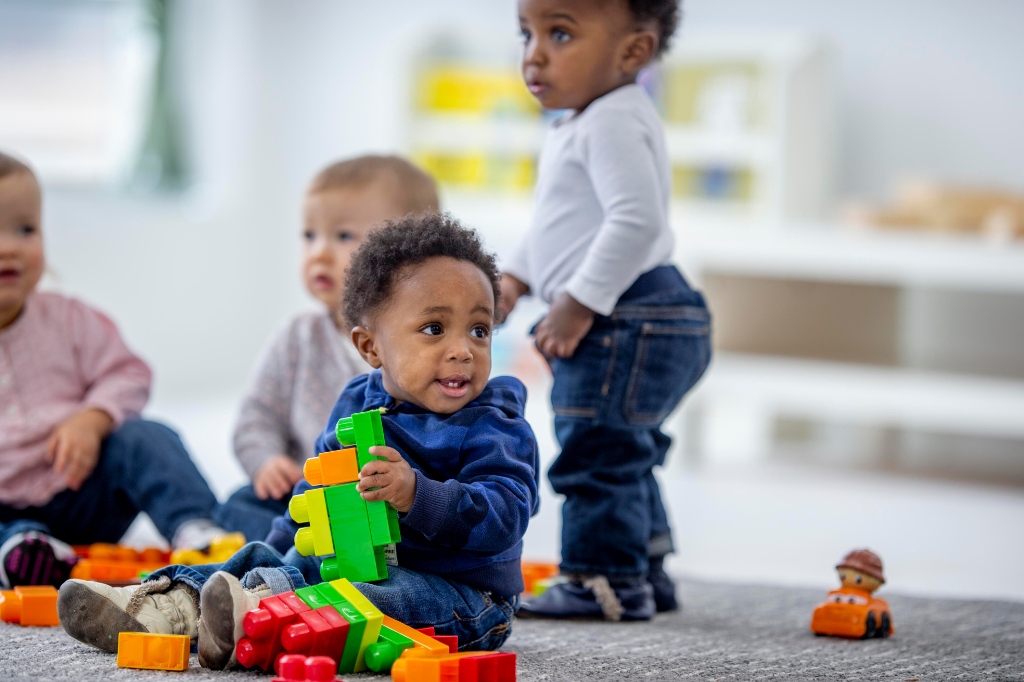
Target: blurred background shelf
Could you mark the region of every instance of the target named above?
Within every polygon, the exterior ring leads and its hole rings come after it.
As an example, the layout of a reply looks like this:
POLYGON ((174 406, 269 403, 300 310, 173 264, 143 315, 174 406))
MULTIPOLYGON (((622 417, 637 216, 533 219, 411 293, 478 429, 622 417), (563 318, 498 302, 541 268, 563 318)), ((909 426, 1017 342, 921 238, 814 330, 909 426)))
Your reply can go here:
POLYGON ((677 217, 677 255, 689 273, 716 272, 741 275, 915 287, 934 287, 999 292, 1024 293, 1024 243, 991 243, 977 237, 946 235, 922 232, 889 232, 832 225, 791 223, 760 228, 741 222, 719 222, 696 218, 677 217))

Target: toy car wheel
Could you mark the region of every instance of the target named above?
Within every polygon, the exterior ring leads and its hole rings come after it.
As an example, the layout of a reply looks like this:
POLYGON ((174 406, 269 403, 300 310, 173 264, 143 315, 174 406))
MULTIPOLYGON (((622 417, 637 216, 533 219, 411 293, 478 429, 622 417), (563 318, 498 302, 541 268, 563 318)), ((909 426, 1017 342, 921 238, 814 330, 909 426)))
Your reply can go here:
POLYGON ((880 620, 880 624, 876 636, 880 638, 886 638, 890 635, 891 629, 891 621, 888 613, 883 613, 880 620))
POLYGON ((862 638, 866 639, 875 637, 877 632, 877 620, 874 612, 869 612, 865 621, 865 632, 862 638))

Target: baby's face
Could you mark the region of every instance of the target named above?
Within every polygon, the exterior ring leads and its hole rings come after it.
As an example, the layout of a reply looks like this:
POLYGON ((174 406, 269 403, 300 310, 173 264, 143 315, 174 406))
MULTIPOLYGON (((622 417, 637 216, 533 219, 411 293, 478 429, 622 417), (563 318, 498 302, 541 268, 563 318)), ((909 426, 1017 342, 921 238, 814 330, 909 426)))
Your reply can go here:
POLYGON ((344 290, 344 274, 352 257, 370 228, 387 220, 403 216, 404 211, 392 197, 392 188, 385 181, 372 181, 369 185, 330 189, 306 195, 304 206, 304 223, 302 236, 301 267, 303 281, 310 294, 326 305, 336 318, 344 290))
POLYGON ((34 177, 27 172, 16 172, 0 179, 0 321, 7 323, 20 312, 26 298, 39 282, 45 266, 41 228, 41 198, 40 189, 34 177))
POLYGON ((415 404, 436 413, 452 414, 480 395, 487 383, 491 367, 491 337, 494 309, 493 287, 486 275, 475 265, 448 257, 436 257, 407 268, 398 276, 389 303, 375 314, 369 325, 370 342, 357 345, 372 366, 381 368, 385 390, 396 400, 415 404))
POLYGON ((625 0, 519 0, 520 23, 524 41, 522 72, 528 88, 546 109, 583 109, 592 101, 621 85, 626 76, 622 70, 626 44, 637 31, 636 23, 625 0))

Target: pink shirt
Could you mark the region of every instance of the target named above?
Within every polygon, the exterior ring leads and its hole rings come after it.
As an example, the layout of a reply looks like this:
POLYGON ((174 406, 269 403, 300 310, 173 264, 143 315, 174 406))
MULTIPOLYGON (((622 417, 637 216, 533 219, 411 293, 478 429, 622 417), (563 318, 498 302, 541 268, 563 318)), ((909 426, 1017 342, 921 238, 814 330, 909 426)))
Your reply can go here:
POLYGON ((148 398, 152 373, 147 365, 127 349, 112 320, 77 300, 52 293, 35 293, 29 296, 22 314, 10 325, 0 331, 0 504, 19 508, 44 505, 67 486, 63 476, 56 473, 46 459, 47 439, 57 425, 86 408, 98 408, 109 414, 118 427, 126 418, 139 414, 148 398))

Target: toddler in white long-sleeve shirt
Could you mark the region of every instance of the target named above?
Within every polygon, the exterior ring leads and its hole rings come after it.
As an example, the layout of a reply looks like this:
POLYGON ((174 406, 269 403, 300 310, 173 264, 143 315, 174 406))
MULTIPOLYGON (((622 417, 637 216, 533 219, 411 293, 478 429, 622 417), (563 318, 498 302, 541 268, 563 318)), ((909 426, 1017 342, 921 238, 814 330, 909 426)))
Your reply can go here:
POLYGON ((670 260, 674 242, 668 215, 671 187, 670 163, 656 107, 636 81, 640 70, 663 52, 679 21, 678 0, 519 0, 519 14, 524 40, 523 75, 530 90, 545 108, 568 110, 550 130, 540 158, 534 222, 520 248, 503 269, 502 308, 506 315, 521 295, 534 294, 551 305, 548 314, 534 327, 537 348, 548 358, 554 375, 552 394, 556 433, 563 450, 548 473, 554 490, 564 496, 561 571, 571 579, 521 607, 524 616, 648 619, 655 610, 677 609, 673 583, 663 570, 664 556, 674 550, 667 518, 652 468, 663 463, 670 440, 658 427, 703 373, 710 356, 710 320, 702 295, 692 290, 670 260))

